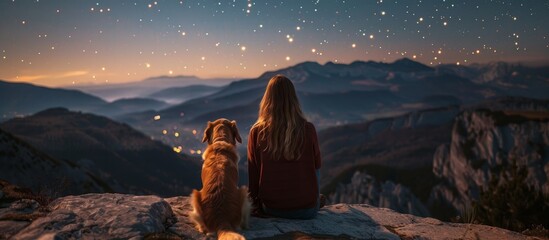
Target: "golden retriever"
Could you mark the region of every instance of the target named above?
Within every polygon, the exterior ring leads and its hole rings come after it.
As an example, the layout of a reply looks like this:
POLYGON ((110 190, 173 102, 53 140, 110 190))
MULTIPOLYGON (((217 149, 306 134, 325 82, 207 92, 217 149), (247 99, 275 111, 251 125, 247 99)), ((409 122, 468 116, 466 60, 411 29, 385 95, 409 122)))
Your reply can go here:
POLYGON ((245 239, 243 236, 234 232, 243 228, 247 228, 250 214, 251 203, 248 197, 248 190, 245 186, 238 188, 238 164, 239 158, 236 148, 236 141, 242 142, 235 121, 230 121, 226 119, 219 119, 213 122, 209 122, 204 132, 203 142, 208 142, 208 145, 202 156, 204 161, 202 168, 201 176, 203 187, 200 191, 194 190, 190 197, 191 205, 193 209, 189 216, 192 221, 196 223, 197 229, 201 232, 210 235, 217 234, 219 239, 245 239))

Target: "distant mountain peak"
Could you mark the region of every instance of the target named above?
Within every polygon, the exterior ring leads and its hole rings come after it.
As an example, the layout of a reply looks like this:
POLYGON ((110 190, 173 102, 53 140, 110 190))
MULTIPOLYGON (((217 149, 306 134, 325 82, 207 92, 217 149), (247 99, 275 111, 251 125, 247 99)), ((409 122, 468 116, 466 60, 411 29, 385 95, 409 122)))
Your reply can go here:
POLYGON ((322 65, 317 62, 309 61, 305 61, 292 66, 287 67, 285 68, 272 71, 268 71, 262 74, 257 78, 260 79, 265 79, 267 80, 274 76, 278 74, 286 75, 286 76, 291 78, 292 77, 287 75, 291 75, 291 72, 296 70, 301 71, 303 71, 304 70, 308 72, 314 72, 316 68, 317 69, 322 69, 323 65, 322 65))
POLYGON ((360 67, 365 66, 373 68, 388 70, 390 71, 409 72, 434 71, 434 69, 428 66, 418 62, 412 60, 408 58, 403 58, 397 60, 392 63, 378 62, 370 60, 366 62, 360 60, 354 61, 350 64, 336 63, 330 61, 325 64, 324 63, 324 67, 333 67, 337 66, 348 67, 360 67))
POLYGON ((331 62, 333 61, 329 61, 325 63, 324 66, 333 66, 338 65, 342 65, 344 64, 337 63, 331 62))
POLYGON ((174 76, 162 75, 160 76, 150 77, 143 80, 144 81, 151 81, 160 80, 160 81, 168 79, 172 79, 187 78, 194 78, 199 79, 199 77, 192 75, 186 76, 188 75, 178 75, 174 76))
POLYGON ((295 65, 294 67, 317 67, 322 65, 317 62, 311 61, 304 61, 306 62, 302 62, 295 65))
POLYGON ((406 57, 399 59, 393 62, 393 64, 396 63, 419 63, 417 62, 412 60, 406 57))
POLYGON ((428 66, 418 62, 412 60, 408 58, 403 58, 398 60, 397 60, 391 64, 394 67, 402 71, 433 71, 434 69, 428 66))
POLYGON ((38 116, 51 116, 64 115, 70 113, 69 109, 62 107, 57 107, 53 108, 50 108, 39 112, 33 115, 38 116))

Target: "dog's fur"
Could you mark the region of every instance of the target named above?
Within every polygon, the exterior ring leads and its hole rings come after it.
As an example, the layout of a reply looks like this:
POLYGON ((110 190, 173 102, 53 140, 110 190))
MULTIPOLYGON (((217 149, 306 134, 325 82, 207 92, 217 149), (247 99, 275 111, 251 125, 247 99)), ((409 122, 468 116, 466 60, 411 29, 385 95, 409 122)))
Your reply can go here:
POLYGON ((218 239, 244 239, 244 237, 234 231, 247 228, 250 214, 251 203, 248 197, 248 190, 245 186, 238 188, 238 162, 239 158, 236 148, 236 141, 242 142, 235 121, 230 121, 226 119, 219 119, 213 122, 208 122, 207 128, 204 132, 203 142, 208 142, 208 146, 202 156, 204 161, 201 175, 203 187, 200 191, 193 190, 190 199, 193 210, 189 215, 190 219, 197 224, 196 226, 199 231, 211 235, 218 233, 218 239))

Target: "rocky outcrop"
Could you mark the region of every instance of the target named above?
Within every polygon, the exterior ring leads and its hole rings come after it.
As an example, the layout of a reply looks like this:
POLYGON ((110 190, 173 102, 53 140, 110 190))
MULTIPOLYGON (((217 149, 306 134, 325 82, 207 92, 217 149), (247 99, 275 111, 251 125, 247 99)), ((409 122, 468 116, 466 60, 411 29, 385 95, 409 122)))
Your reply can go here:
MULTIPOLYGON (((24 239, 175 239, 212 239, 196 231, 188 218, 190 207, 187 197, 176 197, 164 199, 154 196, 141 196, 117 194, 87 194, 78 196, 68 196, 55 200, 42 212, 39 207, 14 202, 10 206, 0 209, 0 230, 3 234, 1 238, 24 239), (21 211, 22 206, 30 212, 38 213, 31 223, 19 222, 6 219, 6 212, 21 211)), ((406 214, 401 214, 385 208, 379 208, 364 204, 338 204, 324 207, 320 211, 318 217, 312 220, 293 220, 273 218, 251 218, 250 228, 239 232, 248 239, 292 239, 297 238, 308 239, 327 238, 350 239, 528 239, 528 237, 511 231, 482 225, 447 223, 435 219, 418 217, 406 214)))
POLYGON ((444 182, 435 187, 432 192, 430 202, 446 203, 458 211, 471 206, 471 201, 478 200, 482 190, 487 190, 488 185, 493 179, 504 179, 500 176, 506 173, 500 169, 508 166, 515 165, 526 168, 528 173, 526 183, 536 189, 542 189, 544 193, 549 193, 549 113, 545 111, 510 111, 506 112, 486 110, 468 110, 458 116, 453 126, 451 143, 442 145, 437 150, 434 157, 433 170, 436 175, 442 178, 444 182))
POLYGON ((49 213, 45 216, 37 219, 14 236, 13 239, 37 239, 44 236, 51 237, 59 237, 63 239, 69 239, 90 238, 97 239, 122 238, 126 239, 143 237, 147 234, 164 231, 173 215, 170 205, 161 198, 154 196, 138 196, 118 194, 87 194, 78 196, 67 196, 54 201, 49 207, 49 213))
POLYGON ((363 203, 378 207, 393 209, 394 210, 401 213, 409 213, 418 216, 429 216, 429 212, 427 209, 421 202, 410 190, 410 189, 400 184, 396 184, 391 181, 378 181, 373 177, 367 173, 356 171, 349 184, 341 184, 336 187, 336 189, 329 197, 330 202, 341 203, 363 203))

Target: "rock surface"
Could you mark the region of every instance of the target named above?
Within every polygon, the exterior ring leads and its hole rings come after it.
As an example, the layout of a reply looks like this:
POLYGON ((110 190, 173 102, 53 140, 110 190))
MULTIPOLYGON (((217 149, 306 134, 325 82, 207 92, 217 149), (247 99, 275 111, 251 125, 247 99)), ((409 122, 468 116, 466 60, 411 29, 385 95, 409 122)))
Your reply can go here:
POLYGON ((121 238, 126 239, 141 238, 150 233, 161 232, 165 230, 165 226, 170 224, 173 213, 169 204, 161 198, 154 196, 138 196, 118 194, 87 194, 78 196, 69 196, 58 199, 50 204, 49 208, 50 212, 46 216, 39 218, 23 229, 12 238, 17 239, 37 239, 43 236, 59 237, 63 239, 72 239, 85 238, 100 239, 121 238))
MULTIPOLYGON (((211 239, 197 231, 190 222, 187 213, 191 210, 187 197, 176 197, 164 199, 154 196, 140 196, 117 194, 84 194, 86 195, 64 197, 56 200, 49 205, 49 212, 35 220, 30 225, 18 224, 0 219, 0 227, 10 224, 11 233, 2 232, 1 238, 24 239, 111 239, 115 238, 130 239, 211 239), (9 234, 17 232, 14 236, 9 234)), ((250 228, 239 232, 248 239, 355 239, 535 239, 510 231, 482 225, 446 223, 435 219, 418 217, 411 215, 398 213, 388 209, 374 207, 364 204, 338 204, 324 207, 315 220, 291 220, 275 218, 251 218, 250 228)), ((9 228, 0 228, 3 231, 9 228)))

